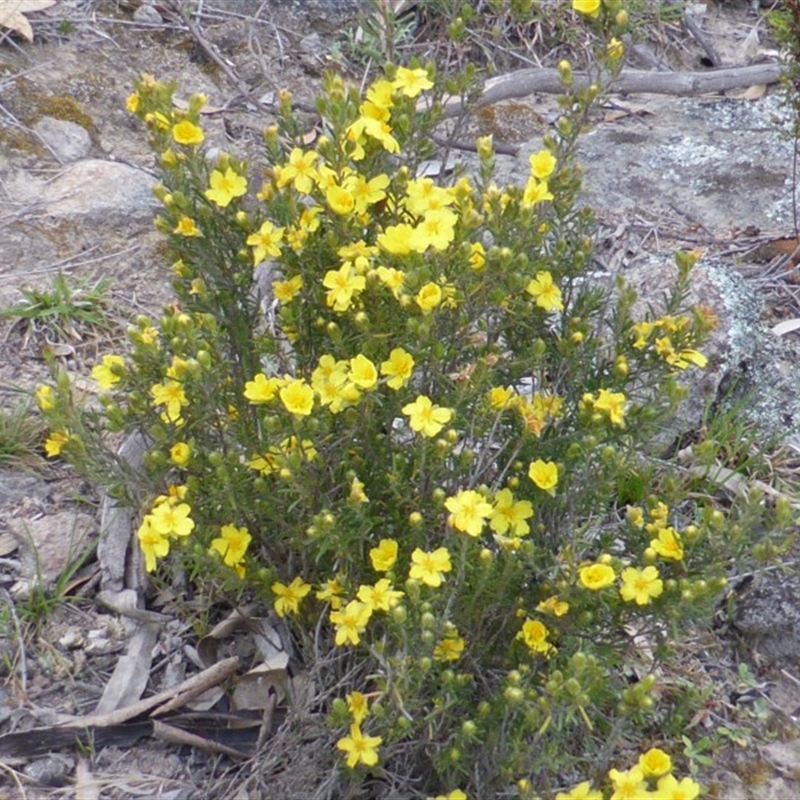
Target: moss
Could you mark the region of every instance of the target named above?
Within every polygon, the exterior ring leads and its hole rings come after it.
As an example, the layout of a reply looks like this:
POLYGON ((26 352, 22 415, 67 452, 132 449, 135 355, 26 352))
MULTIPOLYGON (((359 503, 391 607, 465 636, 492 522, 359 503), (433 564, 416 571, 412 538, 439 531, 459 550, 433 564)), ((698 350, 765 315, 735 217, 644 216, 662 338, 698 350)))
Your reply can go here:
POLYGON ((3 149, 19 151, 32 154, 38 157, 43 157, 47 152, 37 137, 16 128, 12 128, 0 127, 0 145, 3 149))
POLYGON ((508 142, 522 142, 530 140, 535 134, 544 129, 544 122, 541 116, 527 104, 523 103, 508 102, 500 104, 490 105, 479 109, 476 114, 481 135, 492 134, 497 140, 508 142))
POLYGON ((31 126, 44 116, 78 124, 86 130, 94 144, 98 143, 97 139, 98 135, 97 129, 91 117, 75 99, 67 95, 55 95, 45 94, 37 85, 23 77, 16 79, 15 83, 21 99, 25 101, 26 111, 23 122, 31 126))

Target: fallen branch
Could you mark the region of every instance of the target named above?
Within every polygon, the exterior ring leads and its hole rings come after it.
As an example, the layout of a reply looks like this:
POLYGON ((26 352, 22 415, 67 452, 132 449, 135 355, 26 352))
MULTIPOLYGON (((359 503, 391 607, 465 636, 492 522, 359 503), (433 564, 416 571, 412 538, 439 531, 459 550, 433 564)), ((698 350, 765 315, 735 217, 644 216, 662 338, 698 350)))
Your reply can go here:
MULTIPOLYGON (((692 96, 761 84, 777 83, 782 73, 783 66, 774 62, 754 65, 697 72, 656 72, 636 70, 624 70, 612 85, 612 91, 619 93, 644 93, 692 96)), ((482 93, 474 107, 478 108, 509 99, 525 97, 536 92, 555 94, 565 93, 557 70, 548 68, 529 68, 487 80, 482 93)), ((462 98, 452 98, 443 103, 443 117, 453 117, 462 109, 462 98)), ((588 85, 590 78, 584 73, 575 72, 573 76, 573 87, 578 88, 588 85)))

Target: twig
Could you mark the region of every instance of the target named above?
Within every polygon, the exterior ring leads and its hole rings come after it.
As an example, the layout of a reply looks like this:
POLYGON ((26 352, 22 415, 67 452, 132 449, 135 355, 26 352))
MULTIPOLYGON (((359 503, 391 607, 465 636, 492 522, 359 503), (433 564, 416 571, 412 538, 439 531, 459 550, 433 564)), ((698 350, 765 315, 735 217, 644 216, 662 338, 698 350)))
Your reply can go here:
POLYGON ((151 716, 161 713, 163 707, 173 707, 175 699, 182 696, 186 700, 195 695, 222 682, 238 668, 240 662, 239 658, 234 656, 223 660, 177 685, 124 708, 105 714, 95 714, 74 719, 60 726, 62 728, 72 728, 103 727, 124 723, 151 711, 151 716))
POLYGON ((722 65, 722 60, 719 54, 703 32, 694 15, 689 9, 685 9, 683 17, 683 23, 690 33, 699 43, 705 51, 710 62, 713 67, 718 67, 722 65))
MULTIPOLYGON (((609 89, 614 92, 625 93, 645 93, 687 96, 720 92, 729 89, 757 84, 770 84, 778 82, 785 68, 779 64, 760 64, 697 72, 667 73, 624 69, 609 89)), ((564 94, 564 88, 557 69, 524 69, 487 80, 482 93, 473 108, 478 108, 509 99, 525 97, 536 92, 555 94, 564 94)), ((449 118, 460 114, 464 104, 460 97, 453 97, 443 103, 442 118, 449 118)), ((573 88, 585 87, 592 80, 585 72, 575 72, 573 80, 573 88)))
MULTIPOLYGON (((445 140, 438 136, 432 136, 431 138, 437 145, 466 152, 477 152, 477 143, 458 140, 445 140)), ((520 146, 497 141, 493 141, 493 148, 495 153, 502 155, 518 156, 520 146)))
MULTIPOLYGON (((176 0, 165 0, 165 5, 175 13, 182 21, 203 51, 219 66, 245 98, 259 107, 272 110, 274 105, 264 103, 254 97, 252 90, 239 76, 230 64, 218 53, 216 49, 206 38, 200 29, 189 17, 182 5, 176 0)), ((312 106, 301 102, 293 101, 293 107, 311 113, 316 113, 316 109, 312 106)))

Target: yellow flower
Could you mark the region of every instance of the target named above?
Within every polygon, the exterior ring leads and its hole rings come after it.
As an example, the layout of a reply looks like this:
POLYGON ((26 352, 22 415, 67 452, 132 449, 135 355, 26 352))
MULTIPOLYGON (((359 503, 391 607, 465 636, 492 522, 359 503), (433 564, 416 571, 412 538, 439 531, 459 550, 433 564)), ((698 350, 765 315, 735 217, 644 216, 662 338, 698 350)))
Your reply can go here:
POLYGON ((551 176, 555 169, 557 161, 555 157, 547 150, 543 150, 529 156, 529 162, 532 176, 538 180, 545 181, 551 176))
POLYGON ((347 215, 351 213, 355 210, 355 199, 352 193, 346 185, 340 186, 335 184, 328 187, 325 194, 326 200, 332 211, 341 216, 347 215))
POLYGON ((364 491, 364 483, 356 477, 354 477, 351 482, 349 500, 356 505, 369 502, 369 499, 364 491))
POLYGON ((467 795, 463 790, 457 789, 450 792, 446 795, 438 795, 433 798, 433 800, 469 800, 467 795))
POLYGON ((358 160, 364 156, 364 150, 360 144, 362 136, 366 135, 378 141, 387 152, 394 153, 399 152, 399 145, 397 141, 391 134, 391 126, 384 120, 373 117, 362 115, 347 130, 348 139, 357 143, 356 148, 352 156, 353 160, 358 160))
POLYGON ((638 605, 646 605, 663 593, 663 582, 660 578, 657 568, 653 566, 648 566, 641 570, 631 567, 627 568, 621 573, 622 585, 620 589, 620 596, 627 602, 634 602, 638 605))
POLYGON ((275 396, 278 390, 285 383, 282 379, 274 377, 268 378, 262 373, 258 373, 253 380, 245 382, 244 397, 249 400, 251 404, 262 404, 271 401, 275 396))
POLYGON ((553 462, 545 462, 539 459, 529 465, 528 476, 536 486, 552 495, 555 495, 555 488, 558 483, 558 466, 553 462))
POLYGON ((644 519, 643 510, 639 507, 630 506, 626 512, 626 520, 634 527, 641 529, 644 527, 644 519))
POLYGON ((534 279, 529 282, 526 291, 535 298, 536 305, 548 312, 562 311, 564 307, 561 292, 553 281, 550 271, 541 271, 536 274, 534 279))
POLYGON ((335 641, 336 646, 343 646, 348 643, 356 645, 360 642, 360 634, 364 632, 372 614, 372 607, 362 602, 353 600, 340 610, 330 612, 330 620, 336 626, 335 641))
POLYGON ((614 786, 614 791, 611 796, 610 800, 641 800, 650 796, 641 767, 636 766, 625 772, 621 772, 615 769, 611 769, 608 774, 614 786))
POLYGON ((663 559, 679 561, 683 559, 684 551, 679 537, 676 531, 670 526, 660 530, 657 538, 651 540, 650 545, 663 559))
POLYGON ((291 183, 298 192, 305 194, 309 194, 318 178, 318 174, 314 164, 319 155, 313 151, 305 152, 299 148, 293 148, 289 156, 289 163, 281 167, 280 174, 277 184, 281 188, 291 183))
POLYGON ((362 213, 370 206, 375 204, 386 198, 386 189, 391 181, 387 175, 380 174, 369 180, 360 175, 351 176, 345 184, 354 201, 354 209, 356 213, 362 213))
POLYGON ((355 691, 346 695, 347 706, 355 724, 360 725, 368 715, 368 706, 367 697, 359 691, 355 691))
POLYGON ((475 242, 470 245, 470 252, 469 263, 471 268, 476 271, 482 270, 485 266, 486 261, 485 254, 485 247, 479 242, 475 242))
POLYGON ((104 355, 102 358, 102 363, 95 366, 91 372, 92 376, 99 385, 101 389, 108 390, 121 380, 121 374, 119 374, 124 366, 124 361, 123 357, 116 355, 104 355), (117 366, 117 370, 113 369, 117 366))
POLYGON ((181 407, 189 404, 181 383, 172 379, 167 379, 162 383, 156 384, 151 387, 151 392, 154 406, 165 406, 167 421, 176 422, 180 419, 181 413, 181 407))
POLYGON ((672 764, 670 756, 665 752, 658 748, 652 748, 639 756, 638 765, 642 770, 644 776, 648 778, 655 777, 659 777, 669 773, 672 768, 672 764))
POLYGON ((526 520, 534 515, 532 504, 528 500, 515 501, 512 492, 508 489, 503 489, 495 494, 495 502, 490 519, 490 527, 494 532, 503 535, 510 531, 511 535, 517 537, 527 535, 531 529, 526 520))
POLYGON ((411 378, 415 361, 412 356, 402 348, 394 348, 390 353, 388 359, 380 364, 380 368, 381 374, 388 377, 387 384, 391 389, 398 390, 405 386, 411 378))
POLYGON ((157 563, 157 559, 165 557, 169 553, 170 546, 168 538, 154 530, 151 525, 149 516, 145 516, 137 532, 137 536, 141 550, 145 558, 145 567, 147 572, 152 572, 156 569, 157 563))
POLYGON ((387 572, 392 569, 397 559, 398 547, 398 543, 392 539, 382 539, 376 548, 372 548, 369 553, 370 559, 374 570, 378 572, 387 572))
POLYGON ((593 402, 594 408, 604 412, 608 417, 611 423, 624 428, 624 418, 626 399, 625 393, 619 392, 612 392, 606 389, 600 389, 597 397, 593 402))
POLYGON ((422 91, 432 88, 434 84, 430 79, 426 70, 421 68, 411 69, 400 66, 397 70, 392 85, 394 90, 408 97, 413 98, 417 97, 422 91))
POLYGON ((367 284, 364 277, 356 273, 351 262, 347 261, 337 270, 328 270, 323 279, 323 286, 329 290, 326 294, 326 304, 337 312, 345 312, 350 307, 353 297, 361 293, 367 284))
POLYGON ((131 113, 135 113, 139 110, 141 98, 138 92, 134 92, 126 98, 126 109, 131 113))
POLYGON ((303 285, 303 281, 302 276, 297 275, 288 280, 274 280, 272 286, 273 294, 276 300, 282 304, 286 304, 292 301, 302 289, 303 285))
POLYGON ((444 209, 454 204, 455 196, 451 189, 440 187, 429 177, 410 180, 406 187, 406 196, 403 201, 403 205, 408 212, 416 217, 422 217, 428 213, 444 209))
POLYGON ((246 527, 237 528, 233 525, 223 525, 220 530, 221 536, 212 540, 210 549, 217 552, 223 558, 223 562, 228 566, 234 568, 240 564, 252 539, 246 527))
POLYGON ((616 577, 615 570, 609 565, 596 563, 581 568, 579 571, 579 580, 581 585, 586 588, 593 591, 599 591, 613 584, 616 577))
POLYGON ((406 223, 399 223, 399 224, 387 227, 377 236, 377 244, 384 250, 393 255, 407 255, 412 251, 411 242, 414 231, 413 227, 406 223))
POLYGON ((542 202, 552 200, 553 196, 549 189, 546 181, 538 181, 535 177, 530 177, 527 182, 524 190, 521 205, 522 208, 531 208, 542 202))
POLYGON ((284 227, 276 228, 271 221, 266 221, 260 226, 259 231, 248 236, 246 244, 254 248, 253 256, 255 266, 264 261, 268 255, 276 259, 280 255, 281 251, 279 245, 283 237, 284 227))
POLYGON ((55 457, 61 454, 63 448, 70 439, 70 435, 53 430, 45 441, 44 446, 46 453, 48 457, 55 457))
POLYGON ((289 381, 280 389, 279 394, 281 400, 288 411, 298 416, 306 416, 310 414, 313 408, 314 396, 314 391, 303 379, 294 379, 289 381))
POLYGON ((170 458, 172 462, 179 466, 184 466, 189 462, 191 455, 191 446, 185 442, 179 442, 170 447, 170 458))
POLYGON ((569 604, 565 601, 559 600, 557 596, 552 596, 542 601, 537 606, 537 611, 554 615, 554 616, 559 617, 564 616, 569 610, 569 604))
POLYGON ((350 360, 350 380, 357 386, 362 389, 371 389, 377 384, 378 378, 378 372, 373 362, 366 358, 362 353, 350 360))
POLYGON ((458 219, 455 213, 446 208, 435 211, 428 211, 413 230, 409 243, 412 250, 418 253, 423 253, 429 248, 439 251, 446 250, 455 237, 455 225, 458 219))
POLYGON ((232 200, 245 194, 247 189, 247 181, 245 177, 238 174, 229 166, 224 173, 214 169, 209 177, 210 189, 206 190, 205 197, 220 207, 227 207, 232 200))
POLYGON ((312 587, 297 576, 292 581, 289 585, 278 582, 272 584, 271 589, 276 598, 274 601, 274 609, 279 616, 283 617, 290 613, 294 614, 298 613, 301 600, 309 593, 312 587))
POLYGON ((426 552, 417 547, 411 555, 412 565, 409 572, 410 579, 420 580, 427 585, 436 588, 442 584, 444 573, 451 571, 452 567, 449 554, 446 548, 441 547, 432 552, 426 552))
POLYGON ((35 394, 38 406, 41 411, 47 411, 52 410, 55 406, 55 395, 53 389, 48 385, 43 385, 38 387, 35 394))
POLYGON ((633 347, 637 349, 643 349, 647 344, 650 336, 655 328, 655 322, 644 321, 646 322, 637 323, 632 326, 632 331, 636 338, 633 343, 633 347))
POLYGON ((481 494, 474 490, 462 490, 456 496, 447 498, 444 505, 451 513, 448 519, 449 524, 457 529, 473 537, 479 536, 483 528, 485 521, 492 513, 492 507, 481 494))
POLYGON ((624 53, 624 44, 615 37, 612 37, 607 44, 607 55, 612 61, 620 58, 624 53))
POLYGON ((344 588, 337 578, 333 578, 321 584, 319 589, 316 593, 316 599, 329 602, 333 610, 337 610, 341 608, 343 602, 341 597, 344 593, 344 588))
POLYGON ((441 303, 443 295, 441 288, 438 284, 430 282, 421 287, 416 296, 415 300, 417 304, 423 312, 425 314, 429 313, 441 303))
POLYGON ((187 237, 201 237, 202 233, 191 218, 184 216, 180 218, 180 219, 177 225, 173 231, 173 233, 187 237))
POLYGON ((195 527, 195 523, 189 516, 191 509, 187 503, 173 504, 169 502, 162 502, 153 509, 149 516, 152 529, 157 533, 163 536, 182 537, 188 536, 195 527))
POLYGON ((509 405, 515 397, 515 393, 514 390, 508 387, 493 387, 488 394, 488 400, 491 407, 495 410, 501 410, 509 405))
POLYGON ((602 792, 591 789, 591 785, 588 780, 577 785, 568 793, 560 792, 556 794, 555 800, 603 800, 602 792))
POLYGON ((439 641, 434 650, 433 656, 435 660, 442 661, 456 661, 461 655, 465 647, 465 640, 456 633, 453 633, 446 636, 439 641))
POLYGON ((394 590, 390 581, 386 578, 382 578, 373 585, 360 585, 356 595, 358 600, 366 604, 373 611, 383 611, 387 612, 397 605, 404 594, 402 591, 394 590))
POLYGON ((528 647, 533 652, 541 653, 546 655, 555 649, 551 643, 547 641, 549 632, 545 625, 537 620, 532 620, 528 618, 524 623, 516 638, 521 639, 528 647))
POLYGON ((204 135, 202 129, 187 120, 183 120, 172 127, 172 134, 173 138, 178 144, 187 145, 196 145, 202 143, 204 139, 204 135))
POLYGON ((347 754, 346 763, 349 768, 354 768, 361 764, 368 766, 374 766, 378 761, 377 747, 383 742, 382 737, 367 736, 362 733, 359 725, 354 723, 350 727, 349 735, 338 740, 337 748, 347 754))
POLYGON ((688 777, 683 778, 679 783, 673 775, 667 775, 659 779, 656 790, 652 795, 653 800, 696 800, 700 792, 700 786, 695 781, 688 777))
POLYGON ((601 6, 601 0, 573 0, 572 5, 574 10, 582 14, 592 17, 597 17, 601 6))
POLYGON ((409 422, 411 429, 429 438, 436 436, 451 419, 453 414, 453 410, 435 405, 426 395, 419 395, 414 402, 406 405, 402 409, 402 413, 409 417, 409 422))
POLYGON ((691 349, 683 349, 678 353, 672 353, 666 359, 670 364, 678 369, 685 369, 693 364, 699 368, 703 368, 707 365, 708 361, 707 357, 698 351, 691 349))
POLYGON ((366 96, 367 100, 380 108, 390 109, 393 105, 393 96, 394 88, 391 82, 383 78, 377 80, 367 89, 366 96))
POLYGON ((384 266, 379 266, 376 271, 378 277, 381 282, 390 289, 393 295, 396 299, 400 299, 400 291, 403 287, 405 278, 405 273, 400 270, 393 268, 388 268, 384 266))

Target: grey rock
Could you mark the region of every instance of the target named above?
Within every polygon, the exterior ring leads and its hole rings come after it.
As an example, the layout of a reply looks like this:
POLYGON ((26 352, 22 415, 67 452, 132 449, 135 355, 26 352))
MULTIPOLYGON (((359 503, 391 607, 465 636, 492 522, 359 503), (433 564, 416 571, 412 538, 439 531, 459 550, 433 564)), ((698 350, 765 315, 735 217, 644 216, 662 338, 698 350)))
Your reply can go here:
POLYGON ((59 787, 64 786, 68 783, 69 777, 75 766, 75 760, 70 756, 58 754, 52 754, 36 760, 26 766, 23 771, 27 777, 39 784, 52 787, 59 787))
POLYGON ((96 218, 97 223, 107 224, 111 221, 121 221, 151 219, 158 203, 151 192, 157 181, 149 174, 126 164, 96 159, 87 159, 76 163, 49 185, 44 196, 46 210, 49 215, 57 217, 73 217, 96 218))
POLYGON ((588 202, 598 209, 612 209, 664 222, 675 219, 678 224, 692 223, 708 232, 726 236, 733 228, 784 226, 791 229, 791 141, 780 128, 787 111, 778 95, 770 95, 756 103, 720 97, 671 99, 647 97, 628 98, 628 104, 652 109, 652 115, 630 117, 615 124, 601 124, 582 138, 578 156, 585 169, 585 188, 588 202))
POLYGON ((91 139, 85 128, 75 123, 50 117, 43 117, 34 125, 34 130, 41 140, 62 163, 69 163, 85 158, 91 150, 91 139))
POLYGON ((735 605, 732 622, 744 640, 757 655, 777 666, 786 667, 800 665, 800 576, 796 568, 799 554, 796 547, 785 567, 774 567, 759 572, 743 581, 741 586, 735 587, 735 605))
POLYGON ((145 0, 133 13, 133 20, 140 23, 158 25, 163 23, 163 19, 153 4, 151 0, 145 0))

